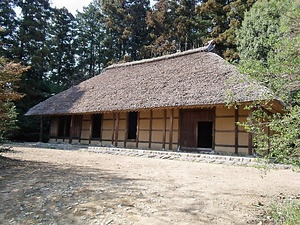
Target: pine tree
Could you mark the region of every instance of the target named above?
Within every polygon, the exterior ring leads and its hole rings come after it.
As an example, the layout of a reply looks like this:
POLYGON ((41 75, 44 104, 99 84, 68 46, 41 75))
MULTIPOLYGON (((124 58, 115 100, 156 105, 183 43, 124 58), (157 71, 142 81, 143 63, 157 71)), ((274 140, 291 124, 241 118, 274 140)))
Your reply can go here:
POLYGON ((46 41, 49 31, 49 23, 51 16, 50 10, 51 10, 48 0, 19 0, 17 5, 21 8, 20 24, 18 32, 18 39, 19 45, 14 53, 19 61, 26 65, 30 66, 30 69, 24 73, 20 87, 20 92, 24 93, 25 97, 18 101, 16 105, 19 114, 18 119, 18 126, 21 128, 22 132, 16 132, 13 137, 22 140, 38 140, 39 126, 39 122, 36 118, 26 117, 24 115, 29 108, 42 101, 49 96, 51 92, 46 82, 49 69, 50 55, 49 47, 46 41))
POLYGON ((76 16, 77 26, 77 31, 78 37, 76 40, 77 52, 78 56, 78 76, 76 79, 77 81, 81 81, 99 74, 106 65, 108 60, 105 55, 109 54, 106 52, 111 50, 106 48, 105 43, 105 32, 104 21, 100 4, 99 6, 96 1, 89 4, 89 6, 85 7, 82 13, 79 12, 76 16))
POLYGON ((49 38, 48 42, 48 46, 50 46, 50 62, 49 81, 51 84, 51 92, 57 93, 68 88, 77 83, 75 75, 77 72, 75 69, 75 57, 76 49, 74 41, 76 36, 75 27, 75 19, 73 15, 65 8, 57 9, 57 8, 53 10, 53 14, 51 22, 49 38))
POLYGON ((208 26, 203 28, 209 31, 209 35, 205 39, 213 39, 217 45, 217 50, 219 54, 229 61, 234 61, 239 59, 237 52, 236 36, 235 34, 238 28, 240 28, 244 17, 244 13, 251 8, 251 7, 257 0, 205 0, 201 5, 199 12, 199 16, 203 16, 208 23, 208 26))
POLYGON ((13 51, 12 51, 17 42, 16 37, 17 23, 16 14, 14 10, 16 0, 1 0, 0 3, 0 30, 1 28, 0 37, 0 56, 3 56, 10 59, 13 59, 13 51))
POLYGON ((147 16, 147 24, 150 30, 151 44, 147 47, 150 52, 151 57, 168 54, 176 52, 177 48, 176 44, 178 43, 178 36, 175 29, 174 24, 176 17, 175 13, 178 6, 176 1, 163 0, 159 0, 154 6, 153 10, 150 11, 147 16))

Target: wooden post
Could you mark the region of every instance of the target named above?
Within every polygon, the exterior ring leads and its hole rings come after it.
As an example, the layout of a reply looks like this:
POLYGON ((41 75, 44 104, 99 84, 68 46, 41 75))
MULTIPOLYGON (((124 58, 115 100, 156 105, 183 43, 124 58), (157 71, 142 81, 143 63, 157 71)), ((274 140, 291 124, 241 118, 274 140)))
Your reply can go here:
POLYGON ((236 106, 235 111, 235 154, 238 154, 238 123, 237 125, 239 116, 238 111, 239 110, 238 106, 236 106))
POLYGON ((115 139, 114 137, 115 141, 115 145, 117 148, 118 144, 118 140, 119 128, 119 121, 120 113, 117 113, 115 120, 116 120, 115 125, 115 139))
POLYGON ((40 131, 39 138, 39 142, 42 142, 43 136, 43 116, 41 116, 40 121, 40 131))
POLYGON ((163 136, 163 143, 162 148, 165 149, 166 135, 166 109, 164 109, 164 121, 163 136))
POLYGON ((126 115, 126 126, 125 131, 124 144, 125 149, 127 144, 128 133, 129 119, 129 112, 127 112, 126 115))
POLYGON ((212 108, 214 109, 213 117, 213 121, 212 128, 213 129, 212 134, 212 150, 215 150, 215 136, 216 130, 215 126, 216 122, 216 115, 217 117, 216 113, 216 109, 217 111, 216 107, 212 108))
POLYGON ((71 118, 70 126, 69 143, 70 145, 72 142, 73 133, 74 121, 74 115, 72 115, 71 118))
POLYGON ((101 114, 101 120, 100 127, 101 125, 100 132, 100 138, 99 136, 100 140, 100 142, 102 146, 102 141, 103 127, 103 120, 104 114, 101 114))
MULTIPOLYGON (((249 132, 248 135, 248 153, 249 155, 253 155, 253 145, 252 147, 253 143, 253 140, 252 133, 249 132)), ((252 116, 252 112, 250 109, 248 116, 250 117, 252 116)))
POLYGON ((137 124, 136 139, 136 148, 138 148, 139 137, 139 133, 140 121, 140 112, 137 112, 137 124))
POLYGON ((115 116, 115 112, 113 112, 113 124, 112 131, 111 144, 114 145, 115 130, 115 123, 116 125, 115 116))
POLYGON ((170 114, 170 120, 169 135, 169 150, 172 150, 173 136, 173 131, 174 115, 174 109, 171 109, 170 114))
POLYGON ((151 148, 151 146, 152 142, 151 144, 152 140, 152 129, 153 123, 152 125, 153 121, 153 110, 150 110, 150 121, 149 136, 149 145, 148 146, 150 150, 151 148))
POLYGON ((178 115, 178 139, 177 146, 177 150, 180 150, 181 140, 181 131, 182 127, 181 129, 182 123, 181 119, 182 117, 182 112, 179 108, 178 115))
POLYGON ((93 114, 91 114, 90 117, 89 132, 89 144, 91 144, 92 134, 93 126, 94 120, 93 122, 94 118, 93 114))

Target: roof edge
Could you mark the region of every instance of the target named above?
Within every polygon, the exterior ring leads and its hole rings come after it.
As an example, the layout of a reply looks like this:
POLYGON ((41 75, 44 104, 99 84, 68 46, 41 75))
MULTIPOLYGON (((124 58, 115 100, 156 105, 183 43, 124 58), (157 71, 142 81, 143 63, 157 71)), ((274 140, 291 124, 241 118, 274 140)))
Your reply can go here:
POLYGON ((146 63, 160 61, 168 59, 175 58, 182 56, 188 55, 200 52, 210 52, 211 50, 211 45, 210 43, 206 46, 181 52, 174 53, 169 55, 165 55, 153 58, 145 59, 137 61, 128 62, 124 63, 116 64, 111 65, 105 68, 105 70, 117 68, 121 67, 125 67, 143 64, 146 63))

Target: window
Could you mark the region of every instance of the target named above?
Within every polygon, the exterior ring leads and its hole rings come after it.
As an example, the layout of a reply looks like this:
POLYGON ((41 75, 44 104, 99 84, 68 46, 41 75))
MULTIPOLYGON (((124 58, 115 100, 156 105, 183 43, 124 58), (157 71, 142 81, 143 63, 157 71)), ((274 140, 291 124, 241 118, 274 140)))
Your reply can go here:
POLYGON ((137 119, 138 113, 136 112, 129 112, 128 119, 128 134, 127 138, 130 139, 136 139, 137 127, 137 119))
POLYGON ((92 138, 97 138, 99 139, 101 135, 101 124, 102 114, 94 114, 92 117, 92 138))

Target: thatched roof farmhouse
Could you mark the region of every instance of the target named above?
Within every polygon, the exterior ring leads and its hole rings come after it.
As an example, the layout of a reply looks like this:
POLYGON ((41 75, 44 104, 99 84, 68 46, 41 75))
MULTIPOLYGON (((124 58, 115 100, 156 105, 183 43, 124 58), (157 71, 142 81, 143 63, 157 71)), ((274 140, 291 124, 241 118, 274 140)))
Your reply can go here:
MULTIPOLYGON (((87 80, 40 103, 29 110, 26 115, 50 116, 52 119, 50 135, 54 141, 64 141, 67 134, 69 143, 75 139, 82 143, 94 143, 93 132, 96 128, 95 121, 97 117, 100 128, 97 134, 96 142, 102 145, 106 142, 123 147, 165 148, 168 143, 170 149, 178 149, 183 147, 200 149, 202 148, 216 150, 217 142, 217 134, 226 131, 236 132, 240 131, 233 124, 239 119, 243 120, 248 114, 241 106, 236 113, 236 109, 229 109, 224 105, 231 99, 241 105, 265 98, 268 93, 267 88, 249 81, 247 77, 237 72, 236 68, 214 53, 208 52, 205 47, 165 56, 133 62, 112 65, 106 68, 103 73, 87 80), (206 129, 212 129, 209 133, 212 142, 203 147, 199 136, 201 121, 209 121, 210 125, 206 129), (184 124, 189 124, 192 130, 186 135, 194 135, 193 140, 182 140, 187 129, 184 124), (135 134, 131 138, 127 138, 131 128, 135 134), (154 141, 156 135, 162 135, 164 139, 154 141), (70 122, 63 125, 61 117, 70 122), (128 142, 134 142, 134 146, 128 146, 128 142), (189 122, 186 117, 196 118, 189 122), (71 132, 65 132, 70 129, 62 126, 70 126, 71 132), (75 123, 78 127, 73 131, 75 123), (136 120, 132 126, 131 120, 136 120), (232 124, 228 119, 233 119, 232 124)), ((232 143, 222 144, 220 139, 220 149, 223 145, 225 151, 233 146, 235 153, 240 148, 250 148, 251 143, 232 143)), ((274 111, 280 111, 282 104, 274 98, 272 105, 274 111)), ((233 142, 239 142, 235 139, 240 135, 235 133, 233 142)))

